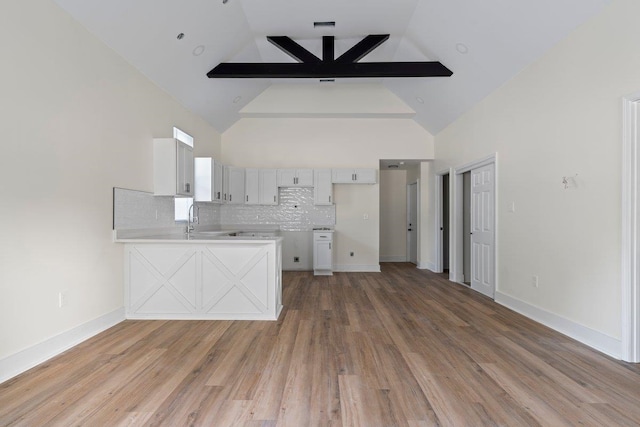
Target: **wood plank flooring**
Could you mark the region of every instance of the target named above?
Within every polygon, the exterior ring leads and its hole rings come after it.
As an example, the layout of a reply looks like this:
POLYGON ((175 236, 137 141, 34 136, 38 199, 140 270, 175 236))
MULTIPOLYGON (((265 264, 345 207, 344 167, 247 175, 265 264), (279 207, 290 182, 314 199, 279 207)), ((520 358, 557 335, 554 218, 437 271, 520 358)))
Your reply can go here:
POLYGON ((640 426, 640 366, 615 361, 498 305, 476 293, 407 263, 382 264, 382 273, 338 273, 331 277, 314 277, 308 272, 284 272, 284 310, 278 322, 216 321, 126 321, 0 386, 0 426, 160 426, 478 426, 489 425, 512 426, 640 426))

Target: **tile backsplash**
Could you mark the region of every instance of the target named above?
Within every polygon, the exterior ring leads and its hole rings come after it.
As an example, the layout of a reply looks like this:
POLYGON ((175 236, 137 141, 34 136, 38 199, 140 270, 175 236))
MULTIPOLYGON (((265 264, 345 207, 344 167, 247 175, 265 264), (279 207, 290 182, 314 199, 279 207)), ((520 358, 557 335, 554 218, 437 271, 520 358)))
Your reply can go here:
POLYGON ((113 188, 113 229, 163 228, 175 226, 175 213, 174 198, 165 196, 154 196, 153 193, 119 188, 113 188))
MULTIPOLYGON (((273 206, 251 205, 224 205, 209 203, 197 203, 199 210, 200 225, 278 225, 282 231, 307 231, 316 226, 334 226, 336 219, 335 205, 327 206, 317 206, 313 204, 313 188, 304 188, 284 187, 279 189, 279 205, 273 206)), ((173 197, 155 196, 151 193, 139 191, 114 188, 114 229, 129 229, 171 227, 176 227, 174 201, 173 197)))
POLYGON ((335 226, 335 205, 329 206, 314 206, 314 196, 312 188, 304 188, 284 187, 279 189, 279 204, 274 206, 252 205, 219 205, 207 203, 199 203, 200 213, 200 224, 211 225, 225 225, 229 224, 248 225, 278 225, 282 231, 305 231, 310 230, 315 226, 335 226))

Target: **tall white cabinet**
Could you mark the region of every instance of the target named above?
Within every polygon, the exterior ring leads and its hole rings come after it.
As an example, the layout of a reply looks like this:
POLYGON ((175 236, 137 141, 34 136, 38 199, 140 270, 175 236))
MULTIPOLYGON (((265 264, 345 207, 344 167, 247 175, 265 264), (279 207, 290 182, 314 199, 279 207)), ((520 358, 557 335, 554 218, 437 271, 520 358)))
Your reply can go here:
POLYGON ((223 202, 230 204, 243 204, 245 197, 245 169, 231 166, 224 166, 223 181, 223 202))
POLYGON ((195 189, 194 180, 194 159, 192 147, 174 138, 156 138, 153 142, 154 182, 154 194, 164 196, 176 196, 193 197, 195 189))
POLYGON ((332 169, 314 169, 314 205, 333 205, 333 194, 332 173, 332 169))
POLYGON ((223 165, 212 158, 208 157, 198 157, 194 159, 195 171, 195 201, 204 202, 212 202, 223 203, 223 165))

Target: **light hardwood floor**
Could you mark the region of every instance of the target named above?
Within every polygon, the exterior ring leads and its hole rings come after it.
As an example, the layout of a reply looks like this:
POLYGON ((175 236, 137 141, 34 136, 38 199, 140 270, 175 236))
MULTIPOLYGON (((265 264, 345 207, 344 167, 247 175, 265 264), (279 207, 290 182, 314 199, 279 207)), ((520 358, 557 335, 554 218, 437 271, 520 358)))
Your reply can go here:
POLYGON ((408 264, 383 264, 383 273, 338 273, 331 277, 315 277, 308 273, 284 273, 284 310, 278 322, 216 321, 125 321, 44 364, 0 385, 0 426, 86 425, 91 426, 139 425, 266 426, 443 426, 537 426, 590 425, 597 426, 640 425, 640 366, 618 362, 504 308, 462 286, 408 264))

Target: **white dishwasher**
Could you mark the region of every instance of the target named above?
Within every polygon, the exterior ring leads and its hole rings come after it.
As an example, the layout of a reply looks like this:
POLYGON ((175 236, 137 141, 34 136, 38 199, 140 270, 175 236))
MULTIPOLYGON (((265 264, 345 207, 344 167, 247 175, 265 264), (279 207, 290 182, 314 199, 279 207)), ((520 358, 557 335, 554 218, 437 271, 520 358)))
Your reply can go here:
POLYGON ((333 243, 333 235, 334 231, 332 229, 324 228, 319 229, 314 229, 313 250, 313 261, 314 275, 333 275, 333 255, 332 251, 333 243))

